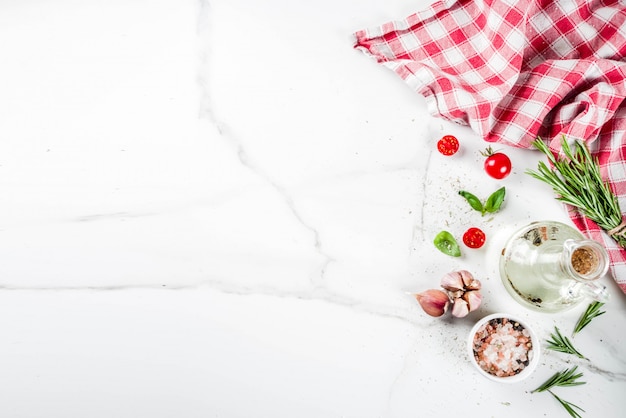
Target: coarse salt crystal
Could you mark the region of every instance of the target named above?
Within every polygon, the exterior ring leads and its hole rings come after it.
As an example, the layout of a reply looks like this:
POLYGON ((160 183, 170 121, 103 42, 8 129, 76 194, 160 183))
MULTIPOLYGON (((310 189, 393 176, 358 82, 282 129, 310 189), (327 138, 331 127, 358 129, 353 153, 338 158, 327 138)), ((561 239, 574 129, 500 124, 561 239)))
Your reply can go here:
POLYGON ((512 322, 506 318, 494 318, 478 328, 473 338, 473 350, 476 361, 483 370, 493 375, 501 377, 513 376, 519 373, 528 365, 532 355, 532 343, 528 330, 517 322, 512 322))

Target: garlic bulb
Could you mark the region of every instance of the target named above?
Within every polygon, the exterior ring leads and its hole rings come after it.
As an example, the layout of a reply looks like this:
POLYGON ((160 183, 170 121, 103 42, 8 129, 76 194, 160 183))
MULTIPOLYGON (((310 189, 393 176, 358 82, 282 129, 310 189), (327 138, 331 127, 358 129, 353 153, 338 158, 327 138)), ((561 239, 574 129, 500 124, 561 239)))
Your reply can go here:
POLYGON ((442 277, 440 282, 441 286, 444 290, 431 289, 414 295, 427 314, 436 317, 442 316, 452 303, 452 315, 456 317, 464 317, 479 307, 482 301, 482 296, 480 292, 481 284, 479 280, 475 279, 469 271, 463 270, 448 273, 442 277))

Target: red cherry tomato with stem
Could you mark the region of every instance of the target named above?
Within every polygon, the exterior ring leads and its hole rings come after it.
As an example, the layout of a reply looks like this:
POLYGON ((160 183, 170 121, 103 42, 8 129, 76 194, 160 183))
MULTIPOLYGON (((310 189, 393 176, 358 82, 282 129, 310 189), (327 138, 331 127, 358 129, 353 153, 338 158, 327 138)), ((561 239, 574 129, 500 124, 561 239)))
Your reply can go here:
POLYGON ((501 152, 494 152, 490 146, 486 151, 481 154, 486 157, 487 157, 484 163, 484 169, 487 174, 493 178, 498 179, 502 179, 506 177, 510 174, 512 166, 510 158, 505 154, 501 152))
POLYGON ((465 232, 463 236, 463 241, 466 246, 470 248, 479 248, 483 246, 485 242, 486 238, 485 233, 480 229, 475 227, 471 227, 465 232))
POLYGON ((440 139, 437 143, 437 148, 439 152, 445 156, 450 156, 456 153, 459 149, 459 143, 458 139, 454 136, 450 135, 446 135, 440 139))

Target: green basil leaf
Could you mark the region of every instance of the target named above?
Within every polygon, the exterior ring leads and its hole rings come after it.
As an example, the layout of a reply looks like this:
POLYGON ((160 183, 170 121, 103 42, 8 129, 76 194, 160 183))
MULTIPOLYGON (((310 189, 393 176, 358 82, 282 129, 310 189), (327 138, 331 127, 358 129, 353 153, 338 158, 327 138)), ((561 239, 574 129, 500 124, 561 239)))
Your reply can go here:
POLYGON ((439 250, 445 254, 450 256, 457 257, 461 256, 460 248, 455 239, 448 231, 442 231, 438 233, 434 240, 434 244, 439 250))
POLYGON ((484 209, 480 199, 471 193, 462 190, 458 192, 461 196, 465 198, 469 204, 473 209, 482 213, 484 213, 484 209))
POLYGON ((497 212, 500 208, 504 200, 505 196, 505 187, 502 187, 490 195, 485 204, 485 211, 491 213, 497 212))

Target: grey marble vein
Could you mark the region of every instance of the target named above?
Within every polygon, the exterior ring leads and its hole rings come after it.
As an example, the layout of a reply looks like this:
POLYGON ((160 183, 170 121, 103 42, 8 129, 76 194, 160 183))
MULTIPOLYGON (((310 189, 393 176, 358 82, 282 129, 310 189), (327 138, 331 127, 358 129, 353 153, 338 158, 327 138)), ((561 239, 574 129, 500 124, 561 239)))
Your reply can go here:
POLYGON ((200 39, 200 44, 198 71, 198 85, 200 92, 199 117, 206 120, 217 130, 221 137, 231 145, 240 163, 270 186, 281 198, 300 225, 312 234, 315 251, 324 259, 319 268, 319 274, 311 279, 314 286, 323 286, 326 271, 329 265, 336 260, 324 251, 319 231, 308 222, 304 218, 298 209, 290 192, 267 174, 257 162, 247 152, 243 143, 233 128, 220 119, 216 111, 217 104, 213 102, 210 87, 209 77, 211 76, 210 55, 212 36, 210 28, 211 16, 209 2, 205 0, 200 2, 198 25, 198 35, 200 39))

